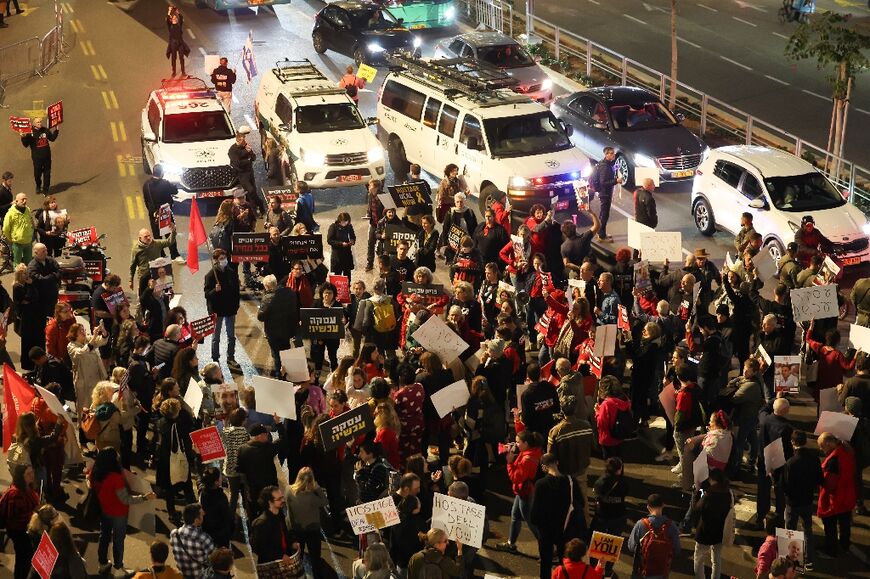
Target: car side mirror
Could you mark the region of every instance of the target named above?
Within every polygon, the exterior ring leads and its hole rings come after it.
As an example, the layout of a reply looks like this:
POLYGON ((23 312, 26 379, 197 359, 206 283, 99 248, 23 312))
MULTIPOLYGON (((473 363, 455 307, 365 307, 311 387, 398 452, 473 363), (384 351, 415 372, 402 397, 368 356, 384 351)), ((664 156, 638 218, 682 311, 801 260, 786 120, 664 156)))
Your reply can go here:
POLYGON ((593 122, 592 126, 597 129, 600 130, 607 130, 607 126, 606 123, 597 122, 593 122))
POLYGON ((467 149, 472 150, 479 151, 483 149, 483 147, 478 138, 478 137, 471 136, 467 138, 466 145, 467 149))
POLYGON ((761 197, 750 200, 749 207, 755 209, 763 210, 767 208, 765 201, 761 197))
POLYGON ((683 113, 679 113, 679 112, 674 115, 678 123, 681 123, 685 121, 685 116, 683 113))
POLYGON ((379 121, 377 117, 369 117, 365 120, 368 126, 378 125, 379 121))

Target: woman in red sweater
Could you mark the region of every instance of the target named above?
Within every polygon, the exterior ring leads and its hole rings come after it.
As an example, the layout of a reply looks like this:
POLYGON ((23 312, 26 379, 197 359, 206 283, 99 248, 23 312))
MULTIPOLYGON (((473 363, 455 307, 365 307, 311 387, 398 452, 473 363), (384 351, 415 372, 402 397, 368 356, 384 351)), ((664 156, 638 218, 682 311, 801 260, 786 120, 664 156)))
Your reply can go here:
POLYGON ((30 465, 18 464, 12 471, 12 484, 0 497, 0 514, 5 520, 6 535, 12 540, 15 554, 14 579, 26 579, 30 570, 34 549, 33 545, 27 531, 28 524, 35 510, 39 504, 39 496, 33 488, 35 477, 34 469, 30 465))
POLYGON ((856 356, 848 357, 837 349, 841 336, 838 330, 834 329, 828 330, 825 334, 825 343, 823 344, 814 340, 810 337, 814 329, 815 320, 812 320, 805 333, 805 339, 807 344, 819 358, 817 380, 812 389, 812 397, 818 403, 821 390, 835 387, 844 382, 844 372, 854 370, 856 363, 856 356))
POLYGON ((155 494, 151 492, 145 495, 132 495, 125 479, 117 451, 113 448, 107 448, 100 451, 97 455, 92 469, 88 476, 88 484, 97 494, 101 511, 101 529, 98 546, 98 557, 101 575, 109 570, 108 549, 111 540, 113 547, 114 569, 125 571, 123 560, 129 505, 155 499, 155 494))
POLYGON ((399 450, 399 441, 398 437, 401 430, 400 423, 395 410, 392 405, 386 402, 382 402, 377 404, 374 411, 374 422, 376 429, 375 442, 381 445, 385 457, 393 468, 399 469, 401 465, 401 460, 399 450))
POLYGON ((497 549, 513 552, 517 551, 516 542, 520 532, 523 520, 528 521, 535 479, 542 454, 542 439, 538 433, 526 429, 516 435, 515 444, 508 451, 506 457, 508 475, 515 495, 511 513, 508 541, 497 545, 497 549))

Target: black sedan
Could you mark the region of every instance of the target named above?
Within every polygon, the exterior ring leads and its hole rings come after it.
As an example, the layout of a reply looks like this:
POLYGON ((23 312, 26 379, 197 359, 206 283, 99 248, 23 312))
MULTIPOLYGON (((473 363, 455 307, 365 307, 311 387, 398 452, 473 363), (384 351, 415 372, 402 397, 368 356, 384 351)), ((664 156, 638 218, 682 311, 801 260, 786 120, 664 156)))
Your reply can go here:
POLYGON ((613 147, 617 152, 617 168, 627 188, 635 187, 636 168, 649 175, 657 171, 661 182, 687 180, 693 178, 707 145, 681 124, 683 116, 674 114, 652 93, 636 87, 612 86, 593 88, 557 98, 551 105, 552 112, 562 121, 573 126, 572 143, 593 159, 602 159, 604 147, 613 147))
POLYGON ((357 63, 384 64, 388 55, 395 52, 407 52, 419 56, 421 39, 415 36, 408 30, 402 27, 401 22, 375 4, 351 0, 338 2, 326 6, 316 16, 312 35, 313 47, 317 53, 322 54, 329 49, 354 58, 357 63))

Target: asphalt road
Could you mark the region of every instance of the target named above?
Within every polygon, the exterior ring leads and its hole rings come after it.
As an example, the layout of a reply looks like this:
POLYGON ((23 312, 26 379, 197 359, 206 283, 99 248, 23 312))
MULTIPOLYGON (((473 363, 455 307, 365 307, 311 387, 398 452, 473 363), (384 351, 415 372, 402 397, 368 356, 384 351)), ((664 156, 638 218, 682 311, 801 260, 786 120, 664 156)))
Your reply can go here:
MULTIPOLYGON (((780 0, 678 0, 678 28, 679 81, 823 148, 827 142, 831 113, 830 89, 826 80, 827 71, 818 71, 814 61, 793 62, 784 56, 787 39, 794 32, 795 23, 780 24, 777 17, 780 0)), ((590 39, 653 69, 669 73, 671 60, 670 39, 670 3, 666 0, 578 0, 568 3, 561 0, 534 0, 534 14, 569 31, 590 39)), ((845 157, 865 167, 870 166, 870 80, 863 74, 856 82, 848 120, 845 157)), ((848 0, 817 0, 817 11, 830 10, 852 13, 865 32, 870 28, 870 10, 866 3, 848 0)), ((516 2, 517 10, 523 10, 524 2, 516 2)))
MULTIPOLYGON (((74 21, 78 40, 67 60, 51 70, 46 77, 9 87, 4 103, 9 114, 26 114, 62 97, 67 118, 54 145, 53 191, 71 214, 74 228, 95 225, 100 233, 107 233, 111 267, 126 279, 131 241, 147 222, 139 190, 145 178, 139 156, 139 114, 148 94, 169 72, 165 51, 164 3, 147 0, 110 3, 74 1, 65 4, 66 19, 74 21)), ((197 75, 202 66, 202 52, 227 54, 233 64, 249 31, 253 30, 261 74, 275 61, 288 57, 308 57, 333 78, 351 61, 331 52, 319 57, 310 47, 311 17, 323 4, 305 0, 273 10, 243 11, 229 17, 194 8, 192 0, 178 2, 185 16, 192 53, 187 70, 197 75)), ((671 517, 680 518, 687 500, 669 486, 674 480, 667 467, 650 461, 659 450, 664 427, 660 421, 626 448, 630 486, 630 522, 642 515, 644 498, 651 492, 664 492, 671 517)), ((704 247, 720 260, 731 241, 723 235, 700 239, 689 217, 687 188, 680 187, 664 190, 658 197, 661 227, 683 232, 683 248, 704 247)), ((268 370, 269 355, 256 314, 256 297, 246 296, 235 327, 239 339, 236 356, 245 373, 235 379, 240 383, 268 370)), ((536 546, 527 528, 520 534, 520 555, 509 555, 485 548, 480 552, 482 568, 498 576, 531 577, 537 575, 536 546)), ((317 218, 324 230, 340 210, 350 212, 360 238, 365 236, 363 188, 359 187, 315 192, 317 218)), ((9 133, 0 143, 2 169, 17 173, 16 190, 31 193, 30 206, 35 209, 41 201, 32 192, 29 155, 9 133)), ((197 276, 175 266, 176 289, 191 319, 206 315, 201 290, 207 255, 203 247, 198 255, 203 268, 197 276)), ((762 542, 760 533, 740 529, 736 546, 726 551, 724 572, 742 578, 751 576, 752 550, 762 542)), ((506 536, 511 497, 504 477, 496 476, 487 507, 495 536, 487 542, 491 546, 506 536)), ((27 20, 11 18, 10 39, 48 29, 53 18, 50 1, 38 0, 31 4, 27 20)), ((813 577, 868 577, 866 562, 851 555, 818 565, 813 577)), ((147 564, 147 547, 154 535, 139 530, 128 534, 126 564, 139 569, 147 564)), ((251 123, 252 103, 258 79, 249 85, 243 80, 237 85, 233 116, 236 124, 251 123)), ((349 572, 354 553, 352 546, 333 543, 323 556, 341 578, 349 572)), ((754 484, 737 483, 739 520, 746 523, 754 513, 754 484)), ((630 194, 616 201, 612 232, 618 244, 625 233, 625 211, 631 211, 630 194)), ((238 577, 253 577, 250 555, 243 540, 235 543, 238 577)), ((692 541, 686 537, 672 577, 689 577, 692 541)), ((856 522, 852 539, 866 552, 870 539, 866 517, 856 522)), ((89 542, 87 554, 89 569, 96 572, 96 534, 78 529, 77 533, 89 542)), ((170 526, 162 499, 155 502, 158 519, 157 536, 165 539, 170 526)), ((188 203, 178 209, 179 246, 185 256, 188 203)), ((64 511, 69 514, 84 495, 84 486, 80 480, 69 483, 71 497, 64 511)), ((796 407, 793 418, 808 430, 816 418, 808 406, 796 407)), ((374 93, 367 90, 361 93, 361 107, 365 116, 374 116, 374 93)), ((211 224, 216 207, 215 203, 200 203, 207 229, 211 224)), ((616 568, 622 578, 630 574, 630 559, 624 555, 616 568)), ((590 469, 590 483, 601 474, 602 462, 595 458, 590 469)), ((1 577, 11 568, 11 554, 0 555, 1 577)), ((17 362, 20 347, 13 335, 8 348, 17 362)), ((9 479, 4 464, 0 466, 0 481, 6 483, 9 479)), ((357 264, 362 263, 363 243, 356 247, 357 264)), ((209 342, 200 351, 201 359, 208 360, 209 342)), ((373 276, 359 271, 357 275, 370 282, 373 276)), ((257 164, 260 179, 264 178, 262 163, 257 164)), ((12 280, 6 275, 4 283, 8 289, 12 280)), ((427 37, 426 47, 435 39, 427 37)))

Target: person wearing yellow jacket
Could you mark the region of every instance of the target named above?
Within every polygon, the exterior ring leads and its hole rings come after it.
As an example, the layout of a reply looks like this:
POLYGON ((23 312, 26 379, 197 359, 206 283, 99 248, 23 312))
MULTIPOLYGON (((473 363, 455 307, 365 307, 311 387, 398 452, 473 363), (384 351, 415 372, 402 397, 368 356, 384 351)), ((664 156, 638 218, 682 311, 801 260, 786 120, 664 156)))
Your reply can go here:
POLYGON ((23 193, 18 193, 15 198, 14 204, 7 213, 3 221, 3 236, 11 243, 14 265, 21 263, 28 264, 32 259, 32 245, 34 234, 34 221, 31 212, 27 206, 27 196, 23 193))

